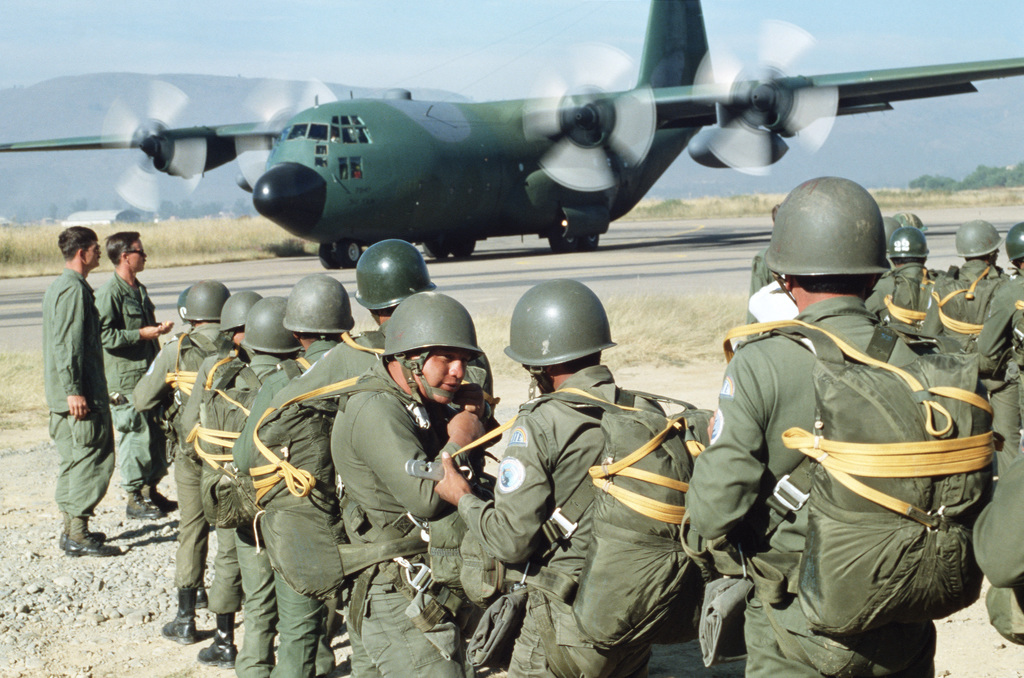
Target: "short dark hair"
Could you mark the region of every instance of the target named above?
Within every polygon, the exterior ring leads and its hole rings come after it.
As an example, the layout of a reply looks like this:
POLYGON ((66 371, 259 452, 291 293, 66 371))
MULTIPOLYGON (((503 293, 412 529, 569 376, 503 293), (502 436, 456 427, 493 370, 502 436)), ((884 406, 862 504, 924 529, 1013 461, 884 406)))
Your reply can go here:
POLYGON ((73 226, 67 228, 58 235, 58 246, 66 262, 73 259, 79 250, 88 249, 94 244, 98 244, 98 236, 92 229, 81 226, 73 226))
POLYGON ((863 296, 870 288, 877 276, 873 274, 854 275, 791 276, 797 279, 799 285, 804 288, 807 292, 816 293, 863 296))
POLYGON ((130 232, 119 232, 107 237, 105 243, 107 256, 116 267, 120 262, 122 254, 130 250, 133 243, 140 240, 140 236, 139 232, 130 232))

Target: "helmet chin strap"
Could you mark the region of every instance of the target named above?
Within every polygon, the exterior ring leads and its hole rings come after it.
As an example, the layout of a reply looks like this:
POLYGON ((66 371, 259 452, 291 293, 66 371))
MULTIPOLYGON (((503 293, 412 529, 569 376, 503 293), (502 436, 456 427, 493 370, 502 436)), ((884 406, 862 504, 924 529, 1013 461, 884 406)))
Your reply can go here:
POLYGON ((528 394, 528 399, 533 399, 538 395, 538 391, 541 393, 550 393, 555 391, 553 381, 546 371, 544 367, 523 365, 524 369, 532 376, 528 394))
POLYGON ((452 395, 449 391, 431 386, 423 375, 423 366, 431 353, 427 352, 413 358, 410 358, 403 354, 394 356, 399 362, 403 375, 409 387, 412 398, 418 405, 423 405, 422 396, 420 389, 420 385, 431 398, 438 396, 449 399, 452 395), (414 378, 419 377, 419 384, 414 378))

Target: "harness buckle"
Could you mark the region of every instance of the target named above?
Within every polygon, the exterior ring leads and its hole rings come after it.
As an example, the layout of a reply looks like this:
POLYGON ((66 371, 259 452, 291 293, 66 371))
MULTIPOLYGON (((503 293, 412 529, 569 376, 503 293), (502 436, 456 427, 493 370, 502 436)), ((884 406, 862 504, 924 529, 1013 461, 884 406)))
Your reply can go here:
POLYGON ((432 582, 430 568, 424 563, 411 564, 406 558, 399 557, 393 560, 405 570, 404 576, 408 584, 418 593, 429 587, 432 582), (415 568, 415 574, 412 573, 415 568))
POLYGON ((579 524, 578 522, 574 523, 568 520, 561 512, 561 507, 557 507, 552 514, 549 519, 557 524, 564 532, 563 539, 568 539, 576 530, 579 524))
POLYGON ((773 492, 773 495, 778 502, 791 511, 795 512, 801 509, 806 503, 810 497, 809 493, 805 493, 790 482, 790 474, 785 474, 777 483, 773 492))

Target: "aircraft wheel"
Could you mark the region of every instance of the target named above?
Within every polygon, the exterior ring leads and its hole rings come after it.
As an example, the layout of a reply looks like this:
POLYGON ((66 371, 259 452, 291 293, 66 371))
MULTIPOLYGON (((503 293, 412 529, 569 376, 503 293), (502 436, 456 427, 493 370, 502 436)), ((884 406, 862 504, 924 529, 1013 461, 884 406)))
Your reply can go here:
POLYGON ((341 264, 338 262, 335 250, 335 243, 322 243, 319 247, 319 259, 322 266, 326 269, 330 269, 331 270, 340 268, 341 264))
POLYGON ((425 254, 433 259, 440 260, 447 258, 451 252, 443 237, 439 237, 434 239, 426 240, 422 244, 425 254))
POLYGON ((548 237, 549 244, 553 253, 566 253, 575 252, 580 249, 580 239, 575 237, 566 237, 561 231, 556 234, 548 237))
POLYGON ((470 257, 475 249, 476 240, 472 239, 461 239, 449 246, 452 255, 457 258, 466 258, 470 257))
POLYGON ((579 251, 594 251, 598 249, 599 245, 600 235, 596 234, 582 237, 578 239, 579 243, 579 251))
POLYGON ((343 239, 335 243, 336 258, 341 268, 355 268, 362 253, 362 248, 361 244, 353 240, 343 239))

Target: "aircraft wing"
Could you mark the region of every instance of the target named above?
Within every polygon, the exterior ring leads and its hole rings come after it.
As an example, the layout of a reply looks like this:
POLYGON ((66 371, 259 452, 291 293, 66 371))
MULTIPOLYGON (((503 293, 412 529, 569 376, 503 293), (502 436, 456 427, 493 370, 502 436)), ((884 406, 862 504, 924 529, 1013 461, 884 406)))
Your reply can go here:
MULTIPOLYGON (((127 136, 91 136, 8 143, 0 143, 0 152, 16 152, 78 150, 123 149, 141 147, 141 139, 127 136)), ((232 142, 239 138, 261 139, 272 140, 280 133, 280 129, 267 129, 266 123, 242 123, 229 125, 166 129, 159 132, 159 136, 171 141, 178 141, 192 139, 204 139, 208 142, 232 142)))
POLYGON ((784 77, 765 82, 753 81, 732 83, 728 85, 704 84, 684 87, 654 89, 659 127, 691 127, 715 125, 718 121, 716 108, 719 104, 732 108, 754 105, 745 99, 760 85, 768 85, 784 92, 792 92, 807 88, 836 88, 838 95, 837 115, 890 110, 892 102, 975 92, 974 81, 1024 75, 1024 58, 819 75, 784 77))

